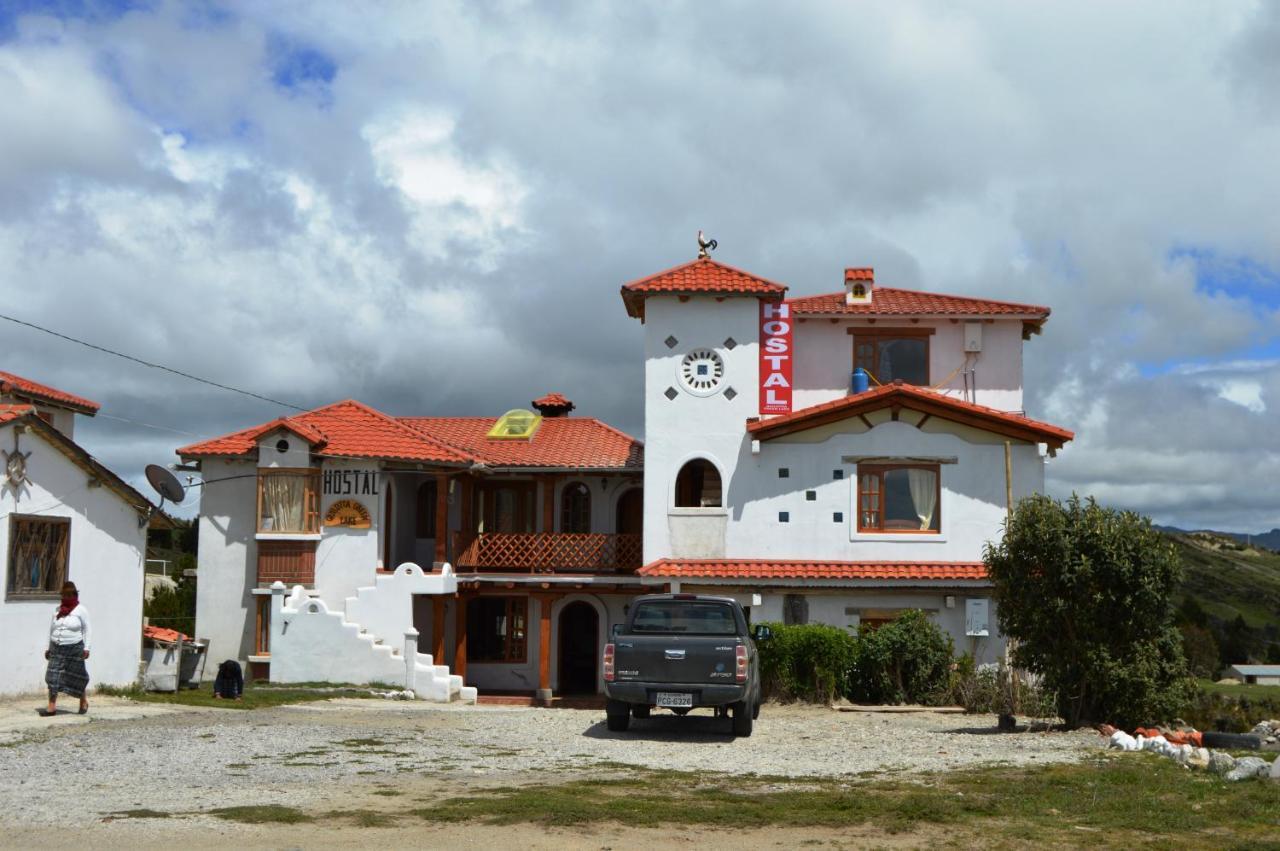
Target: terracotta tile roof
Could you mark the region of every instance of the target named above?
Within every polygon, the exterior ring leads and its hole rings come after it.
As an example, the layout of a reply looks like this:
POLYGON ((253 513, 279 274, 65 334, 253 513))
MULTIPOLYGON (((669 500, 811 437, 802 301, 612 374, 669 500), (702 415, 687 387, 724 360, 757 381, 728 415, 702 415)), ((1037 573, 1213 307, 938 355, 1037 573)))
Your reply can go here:
POLYGON ((559 407, 568 406, 572 407, 573 403, 560 393, 556 392, 552 392, 532 401, 533 407, 559 407))
POLYGON ((787 290, 786 286, 707 258, 701 258, 643 278, 624 284, 621 291, 629 316, 644 319, 644 301, 648 296, 658 294, 701 294, 782 298, 787 290))
POLYGON ((473 460, 468 454, 435 440, 410 426, 359 402, 349 400, 277 420, 217 438, 180 448, 176 454, 185 457, 225 456, 244 456, 252 453, 261 437, 278 428, 290 429, 310 442, 318 455, 329 457, 380 458, 450 464, 468 464, 473 460))
POLYGON ((380 458, 460 465, 482 463, 492 467, 569 468, 642 470, 643 444, 596 419, 569 417, 544 418, 531 440, 493 440, 486 437, 497 417, 413 417, 393 418, 363 404, 349 400, 181 448, 176 452, 181 457, 251 456, 261 438, 277 428, 287 428, 309 440, 315 454, 325 457, 380 458))
POLYGON ((28 414, 34 412, 35 408, 30 405, 19 405, 5 404, 0 406, 0 425, 10 422, 28 414))
POLYGON ((192 638, 178 631, 166 628, 157 627, 148 625, 143 627, 143 637, 145 638, 167 643, 176 643, 180 638, 184 643, 191 642, 192 638))
POLYGON ((1048 307, 936 293, 874 286, 870 303, 846 304, 844 291, 834 293, 794 298, 788 301, 795 315, 812 315, 879 316, 1018 316, 1043 322, 1051 314, 1048 307))
POLYGON ((981 562, 894 562, 882 561, 860 562, 752 559, 662 559, 641 567, 638 571, 640 576, 680 579, 738 579, 756 581, 781 580, 887 580, 936 582, 959 581, 983 581, 987 579, 986 566, 981 562))
POLYGON ((68 408, 92 416, 101 408, 99 403, 21 377, 4 371, 0 371, 0 394, 12 394, 33 399, 68 408))
POLYGON ((912 410, 1029 442, 1042 442, 1056 449, 1074 438, 1074 432, 1023 416, 968 402, 927 389, 905 384, 891 384, 782 415, 747 422, 747 432, 757 439, 766 440, 849 418, 873 411, 897 407, 912 410))
POLYGON ((430 436, 466 452, 490 467, 533 467, 641 470, 643 463, 643 444, 626 434, 594 418, 568 417, 544 418, 530 440, 491 439, 486 436, 498 418, 488 417, 401 417, 401 421, 430 436))

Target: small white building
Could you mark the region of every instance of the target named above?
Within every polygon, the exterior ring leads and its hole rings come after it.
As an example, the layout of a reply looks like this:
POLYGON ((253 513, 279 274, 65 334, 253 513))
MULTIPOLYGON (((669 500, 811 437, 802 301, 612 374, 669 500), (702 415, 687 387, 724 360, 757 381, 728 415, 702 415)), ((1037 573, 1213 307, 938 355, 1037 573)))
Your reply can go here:
POLYGON ((1239 664, 1228 667, 1226 674, 1227 677, 1238 679, 1241 683, 1253 685, 1263 685, 1280 686, 1280 665, 1262 665, 1239 664))
POLYGON ((0 490, 0 546, 5 554, 5 596, 0 611, 0 694, 42 691, 50 624, 65 580, 75 581, 91 619, 91 656, 88 666, 92 684, 129 685, 137 680, 140 664, 145 547, 150 522, 169 523, 146 499, 72 440, 76 415, 93 416, 100 408, 95 402, 0 371, 0 448, 5 462, 0 490))
POLYGON ((1073 438, 1072 432, 1027 417, 1023 409, 1022 344, 1048 320, 1046 307, 881 287, 870 268, 847 269, 839 292, 785 300, 787 287, 704 257, 622 286, 627 313, 643 322, 645 368, 644 581, 681 591, 759 596, 751 619, 848 627, 887 622, 907 608, 923 609, 979 662, 993 661, 1003 651, 982 554, 984 543, 998 539, 1011 502, 1043 489, 1045 457, 1073 438), (853 373, 860 368, 868 377, 864 387, 853 373))

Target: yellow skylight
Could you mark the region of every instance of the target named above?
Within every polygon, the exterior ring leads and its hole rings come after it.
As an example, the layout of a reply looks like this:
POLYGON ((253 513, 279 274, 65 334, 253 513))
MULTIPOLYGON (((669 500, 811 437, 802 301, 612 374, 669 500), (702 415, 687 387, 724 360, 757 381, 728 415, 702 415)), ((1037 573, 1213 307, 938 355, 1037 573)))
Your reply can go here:
POLYGON ((486 436, 491 439, 504 439, 515 440, 532 438, 542 420, 541 416, 531 411, 522 409, 514 409, 501 416, 486 436))

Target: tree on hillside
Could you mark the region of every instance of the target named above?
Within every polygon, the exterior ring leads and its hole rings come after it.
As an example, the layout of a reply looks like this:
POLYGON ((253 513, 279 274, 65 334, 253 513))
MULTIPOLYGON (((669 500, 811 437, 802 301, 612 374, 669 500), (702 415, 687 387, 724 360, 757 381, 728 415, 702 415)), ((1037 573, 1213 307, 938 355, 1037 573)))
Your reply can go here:
POLYGON ((1039 494, 1021 501, 1006 523, 1003 540, 986 546, 984 557, 994 586, 1001 631, 1014 640, 1014 663, 1043 675, 1046 687, 1057 694, 1059 715, 1072 727, 1087 721, 1132 725, 1164 721, 1176 714, 1189 696, 1191 686, 1179 631, 1173 627, 1172 598, 1181 581, 1181 566, 1173 546, 1143 517, 1100 507, 1092 498, 1083 503, 1076 495, 1064 503, 1039 494))

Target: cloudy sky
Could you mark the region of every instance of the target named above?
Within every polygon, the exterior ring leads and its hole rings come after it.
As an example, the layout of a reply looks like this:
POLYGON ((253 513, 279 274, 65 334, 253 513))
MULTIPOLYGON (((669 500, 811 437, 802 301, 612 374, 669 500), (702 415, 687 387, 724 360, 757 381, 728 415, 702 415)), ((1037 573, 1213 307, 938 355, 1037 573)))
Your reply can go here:
MULTIPOLYGON (((0 18, 0 312, 301 407, 353 396, 394 414, 496 414, 554 388, 591 414, 641 434, 640 324, 627 319, 617 292, 621 282, 692 258, 699 227, 720 240, 717 258, 789 284, 796 295, 838 290, 845 265, 873 265, 882 284, 1051 304, 1054 318, 1026 350, 1027 409, 1080 435, 1048 468, 1054 494, 1076 491, 1180 525, 1257 532, 1280 521, 1280 4, 1150 2, 1033 4, 709 3, 179 3, 5 0, 0 18)), ((283 409, 127 363, 0 320, 5 369, 103 401, 103 415, 80 426, 82 443, 134 480, 145 462, 172 460, 175 446, 279 416, 283 409)))

